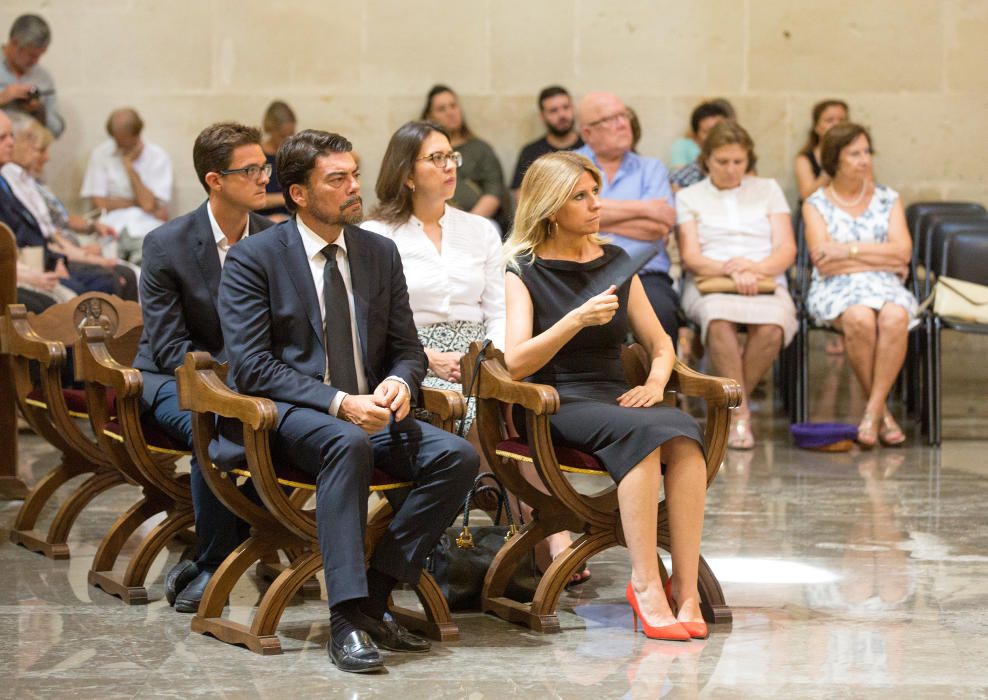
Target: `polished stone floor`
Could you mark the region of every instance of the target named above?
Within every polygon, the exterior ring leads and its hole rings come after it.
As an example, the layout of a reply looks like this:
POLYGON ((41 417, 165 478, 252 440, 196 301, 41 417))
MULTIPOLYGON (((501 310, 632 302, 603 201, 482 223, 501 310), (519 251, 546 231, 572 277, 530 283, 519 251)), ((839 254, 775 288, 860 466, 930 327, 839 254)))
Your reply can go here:
MULTIPOLYGON (((714 629, 711 639, 683 644, 650 641, 632 633, 630 611, 622 597, 629 570, 625 551, 614 549, 590 561, 593 580, 561 599, 562 634, 543 636, 485 615, 458 615, 463 640, 419 657, 388 655, 388 675, 358 678, 335 671, 325 655, 328 624, 324 601, 299 602, 288 609, 279 631, 286 653, 265 658, 190 632, 187 617, 173 612, 162 598, 162 575, 180 555, 177 548, 154 564, 150 605, 130 607, 86 585, 86 574, 98 540, 118 512, 134 501, 136 492, 124 486, 99 497, 82 516, 71 538, 72 560, 51 562, 7 542, 7 530, 19 504, 0 502, 0 698, 289 697, 518 698, 797 697, 988 697, 988 409, 984 406, 988 376, 980 359, 988 345, 948 341, 945 441, 942 450, 928 449, 915 434, 906 448, 832 455, 798 451, 790 445, 785 420, 763 399, 755 426, 761 442, 753 452, 731 452, 709 494, 703 549, 734 611, 733 629, 714 629)), ((819 347, 814 354, 814 417, 851 419, 861 398, 849 389, 848 370, 841 359, 825 359, 819 347)), ((54 464, 56 454, 36 437, 22 434, 22 467, 32 480, 54 464)), ((257 596, 257 586, 245 584, 234 593, 231 615, 245 621, 257 596)))

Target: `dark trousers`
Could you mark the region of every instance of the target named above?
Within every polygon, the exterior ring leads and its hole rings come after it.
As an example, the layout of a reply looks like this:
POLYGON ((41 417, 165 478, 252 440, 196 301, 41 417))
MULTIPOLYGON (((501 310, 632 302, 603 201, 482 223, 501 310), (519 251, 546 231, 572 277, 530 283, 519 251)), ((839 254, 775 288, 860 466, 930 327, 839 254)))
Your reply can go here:
POLYGON ((367 517, 368 491, 375 467, 399 481, 411 481, 415 484, 375 549, 370 566, 403 582, 417 584, 426 556, 458 512, 480 464, 478 456, 466 440, 409 417, 370 436, 355 425, 312 409, 295 407, 282 418, 274 445, 275 458, 316 476, 316 518, 330 607, 344 601, 368 596, 363 543, 367 517))
POLYGON ((645 292, 663 328, 671 338, 675 348, 678 343, 678 332, 680 324, 679 315, 679 298, 673 287, 672 279, 666 274, 659 272, 657 273, 639 274, 645 292))
MULTIPOLYGON (((210 489, 202 474, 197 460, 194 454, 191 463, 191 490, 199 550, 196 562, 201 571, 214 571, 227 556, 249 536, 249 525, 229 511, 210 489)), ((169 381, 162 385, 153 402, 147 411, 155 422, 175 441, 190 449, 192 444, 191 414, 178 408, 176 381, 169 381)), ((258 501, 252 482, 248 481, 241 489, 253 500, 258 501)))

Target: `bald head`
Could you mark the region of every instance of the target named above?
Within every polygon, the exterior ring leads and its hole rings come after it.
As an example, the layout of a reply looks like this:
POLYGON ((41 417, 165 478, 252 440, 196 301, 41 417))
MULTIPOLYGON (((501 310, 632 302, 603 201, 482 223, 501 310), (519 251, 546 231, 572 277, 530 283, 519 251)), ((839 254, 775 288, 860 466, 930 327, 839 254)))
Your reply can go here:
POLYGON ((114 110, 110 115, 106 124, 106 131, 116 143, 119 148, 124 151, 132 150, 139 142, 144 123, 135 109, 127 107, 114 110))
POLYGON ((580 127, 580 135, 589 148, 600 158, 620 158, 631 149, 632 135, 626 107, 620 98, 609 92, 592 92, 583 97, 577 108, 577 117, 580 127))

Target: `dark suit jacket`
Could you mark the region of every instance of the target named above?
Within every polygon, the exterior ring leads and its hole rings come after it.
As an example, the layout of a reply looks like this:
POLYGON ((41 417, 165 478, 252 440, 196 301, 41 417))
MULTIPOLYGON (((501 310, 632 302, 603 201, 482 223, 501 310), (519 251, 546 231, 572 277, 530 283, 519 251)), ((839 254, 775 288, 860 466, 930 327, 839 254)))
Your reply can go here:
MULTIPOLYGON (((282 418, 293 405, 327 411, 338 389, 323 383, 326 361, 318 299, 302 240, 293 218, 236 245, 228 254, 220 287, 218 307, 234 385, 243 393, 274 399, 282 418)), ((392 240, 350 225, 344 229, 353 289, 356 323, 368 386, 373 390, 386 376, 399 376, 407 382, 414 401, 428 365, 414 325, 399 253, 392 240)))
POLYGON ((12 230, 15 235, 18 247, 25 247, 44 246, 45 250, 44 266, 46 270, 53 270, 58 259, 64 257, 50 251, 40 226, 35 218, 9 188, 9 183, 1 176, 4 181, 0 186, 0 219, 12 230))
MULTIPOLYGON (((155 229, 144 238, 140 295, 144 326, 134 367, 144 372, 143 400, 150 405, 163 384, 174 378, 174 372, 183 362, 187 351, 207 351, 220 361, 225 361, 224 345, 216 303, 221 274, 221 267, 205 201, 200 207, 155 229)), ((269 219, 252 213, 249 220, 249 233, 253 234, 274 225, 269 219)))

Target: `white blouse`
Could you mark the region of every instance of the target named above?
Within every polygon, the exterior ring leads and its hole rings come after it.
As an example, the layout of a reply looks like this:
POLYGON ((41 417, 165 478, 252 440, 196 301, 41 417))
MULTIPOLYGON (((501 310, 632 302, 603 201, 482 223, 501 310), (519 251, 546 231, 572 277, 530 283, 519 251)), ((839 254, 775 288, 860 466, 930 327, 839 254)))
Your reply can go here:
POLYGON ((735 257, 742 257, 758 262, 772 253, 771 215, 791 212, 779 184, 773 179, 748 175, 743 178, 741 184, 736 188, 721 190, 714 186, 709 177, 678 192, 676 196, 677 224, 696 220, 699 244, 703 255, 711 259, 725 261, 735 257))
POLYGON ((413 215, 404 225, 393 225, 374 220, 364 222, 361 227, 388 237, 395 242, 401 256, 415 325, 421 327, 443 322, 466 321, 484 324, 487 336, 499 349, 504 347, 505 323, 504 279, 505 269, 501 251, 501 238, 489 219, 448 206, 439 221, 442 232, 440 252, 426 234, 422 222, 413 215))

